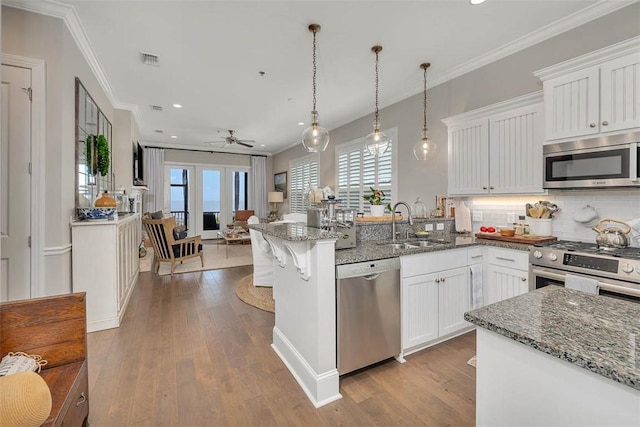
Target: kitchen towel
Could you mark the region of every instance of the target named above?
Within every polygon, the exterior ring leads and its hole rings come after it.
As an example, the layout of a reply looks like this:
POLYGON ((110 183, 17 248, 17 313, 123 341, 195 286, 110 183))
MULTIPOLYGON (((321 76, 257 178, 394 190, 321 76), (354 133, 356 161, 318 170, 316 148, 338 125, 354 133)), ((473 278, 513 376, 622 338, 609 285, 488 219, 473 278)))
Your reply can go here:
POLYGON ((569 289, 579 290, 580 291, 591 294, 599 294, 599 284, 598 280, 585 277, 566 274, 565 279, 565 287, 569 289))
POLYGON ((483 305, 483 285, 482 274, 483 276, 482 264, 475 264, 470 266, 471 278, 471 304, 472 308, 477 308, 483 305))

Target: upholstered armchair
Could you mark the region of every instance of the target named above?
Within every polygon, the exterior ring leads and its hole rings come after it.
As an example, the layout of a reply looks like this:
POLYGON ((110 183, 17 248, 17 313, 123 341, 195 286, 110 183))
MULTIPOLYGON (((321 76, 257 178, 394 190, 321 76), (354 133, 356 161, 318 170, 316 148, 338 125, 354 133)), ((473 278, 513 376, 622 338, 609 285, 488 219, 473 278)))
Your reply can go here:
MULTIPOLYGON (((273 261, 272 252, 270 246, 263 236, 261 232, 249 228, 250 233, 253 259, 253 282, 254 286, 271 287, 273 286, 273 261)), ((248 218, 248 224, 259 224, 259 219, 254 214, 248 218)))

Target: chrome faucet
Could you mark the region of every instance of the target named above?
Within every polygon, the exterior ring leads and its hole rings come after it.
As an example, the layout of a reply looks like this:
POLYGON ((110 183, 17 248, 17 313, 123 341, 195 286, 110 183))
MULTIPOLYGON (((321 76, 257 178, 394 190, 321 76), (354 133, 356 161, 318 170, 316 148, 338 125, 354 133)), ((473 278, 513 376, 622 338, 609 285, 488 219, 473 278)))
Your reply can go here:
POLYGON ((401 201, 393 205, 392 212, 392 241, 396 241, 397 240, 396 235, 397 237, 396 226, 396 219, 395 212, 398 205, 403 205, 406 207, 408 215, 409 223, 411 225, 413 225, 413 221, 412 216, 411 209, 407 203, 401 201))

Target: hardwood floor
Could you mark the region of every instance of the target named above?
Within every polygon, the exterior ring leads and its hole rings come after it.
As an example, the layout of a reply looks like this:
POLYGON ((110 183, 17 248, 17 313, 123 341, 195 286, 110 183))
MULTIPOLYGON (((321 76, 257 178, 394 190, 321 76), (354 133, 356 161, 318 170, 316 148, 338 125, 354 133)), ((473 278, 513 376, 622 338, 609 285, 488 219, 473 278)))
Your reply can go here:
POLYGON ((470 426, 475 424, 475 369, 465 363, 475 352, 475 331, 409 356, 403 365, 392 360, 341 378, 341 399, 318 409, 314 407, 270 346, 275 315, 244 304, 234 294, 234 283, 253 271, 250 266, 225 269, 158 277, 150 273, 141 273, 120 328, 88 334, 89 360, 90 411, 89 421, 92 427, 105 426, 333 426, 337 425, 354 426, 391 425, 470 426))

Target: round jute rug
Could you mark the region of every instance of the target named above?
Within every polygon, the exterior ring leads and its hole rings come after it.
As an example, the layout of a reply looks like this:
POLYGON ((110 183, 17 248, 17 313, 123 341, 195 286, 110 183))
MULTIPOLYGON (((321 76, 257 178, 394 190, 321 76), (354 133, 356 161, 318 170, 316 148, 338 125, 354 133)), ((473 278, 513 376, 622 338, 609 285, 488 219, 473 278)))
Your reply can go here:
POLYGON ((275 313, 275 304, 272 293, 272 288, 268 287, 257 287, 252 284, 253 275, 251 274, 242 278, 236 283, 235 292, 238 298, 244 302, 259 309, 273 313, 275 313))

